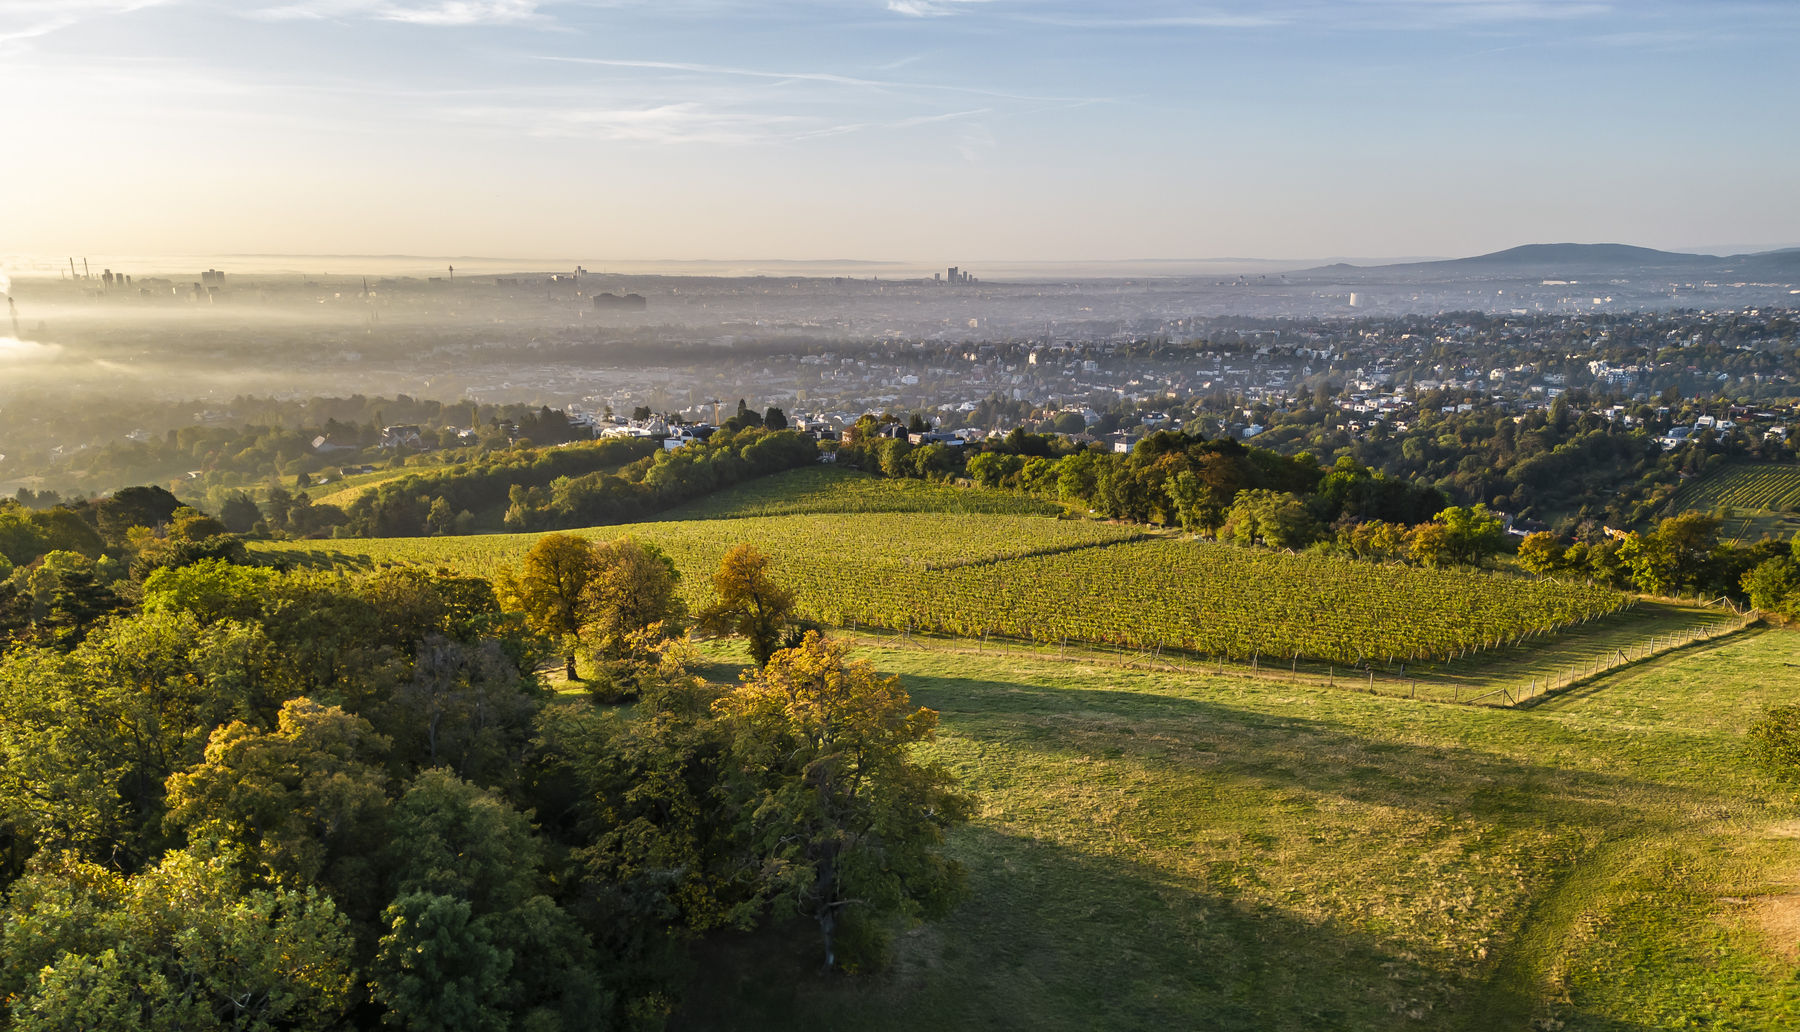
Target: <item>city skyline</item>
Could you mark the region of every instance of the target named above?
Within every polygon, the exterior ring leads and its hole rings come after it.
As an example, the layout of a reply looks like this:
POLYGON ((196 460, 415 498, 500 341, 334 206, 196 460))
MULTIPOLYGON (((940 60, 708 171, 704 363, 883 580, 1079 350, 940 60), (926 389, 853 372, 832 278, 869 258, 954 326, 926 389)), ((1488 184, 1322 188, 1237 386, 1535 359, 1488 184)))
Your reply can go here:
POLYGON ((1413 0, 1080 4, 1040 0, 887 0, 779 3, 486 0, 0 0, 0 86, 13 147, 0 166, 0 194, 13 199, 0 254, 422 254, 639 259, 863 259, 968 263, 1229 257, 1260 258, 1459 256, 1544 240, 1615 241, 1667 249, 1729 251, 1779 247, 1800 240, 1800 206, 1789 183, 1800 147, 1773 116, 1800 101, 1800 82, 1786 67, 1800 24, 1790 4, 1413 0))

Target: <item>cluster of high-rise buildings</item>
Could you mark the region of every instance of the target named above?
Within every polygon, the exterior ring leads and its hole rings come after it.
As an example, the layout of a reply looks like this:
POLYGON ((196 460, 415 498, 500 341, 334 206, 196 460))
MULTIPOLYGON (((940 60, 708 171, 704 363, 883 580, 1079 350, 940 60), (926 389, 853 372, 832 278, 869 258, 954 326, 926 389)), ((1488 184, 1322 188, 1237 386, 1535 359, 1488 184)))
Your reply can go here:
POLYGON ((934 281, 947 283, 953 285, 971 285, 977 281, 966 271, 962 270, 958 267, 949 267, 946 274, 940 275, 934 274, 934 281))

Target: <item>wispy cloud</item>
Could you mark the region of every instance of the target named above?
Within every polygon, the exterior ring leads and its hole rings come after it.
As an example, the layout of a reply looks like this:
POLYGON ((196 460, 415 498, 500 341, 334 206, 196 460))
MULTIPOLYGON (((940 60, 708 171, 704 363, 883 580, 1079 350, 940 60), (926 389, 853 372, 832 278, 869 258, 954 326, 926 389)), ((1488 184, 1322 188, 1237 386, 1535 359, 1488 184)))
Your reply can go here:
POLYGON ((1407 28, 1438 28, 1540 21, 1568 21, 1615 13, 1618 5, 1610 0, 1218 0, 1210 4, 1196 4, 1182 0, 1137 0, 1100 4, 1070 0, 1036 0, 990 5, 989 0, 886 0, 888 11, 920 19, 975 12, 1010 21, 1064 28, 1097 30, 1214 29, 1251 29, 1297 26, 1319 29, 1366 27, 1407 28))
POLYGON ((731 105, 728 100, 710 101, 695 100, 655 104, 621 104, 579 107, 514 104, 451 106, 438 112, 445 121, 538 138, 652 145, 739 145, 791 143, 867 132, 897 131, 968 120, 989 113, 987 108, 879 120, 834 121, 820 114, 760 111, 731 105))
POLYGON ((541 11, 541 0, 298 0, 293 3, 257 8, 252 14, 274 20, 356 18, 429 26, 455 26, 545 24, 550 20, 541 11))
POLYGON ((476 106, 447 109, 443 114, 461 124, 475 123, 536 137, 650 144, 744 144, 797 134, 802 120, 796 116, 727 110, 696 102, 681 102, 639 107, 616 107, 476 106))
POLYGON ((849 87, 901 91, 929 91, 957 93, 1015 101, 1090 103, 1101 98, 1037 95, 983 87, 940 83, 898 81, 867 78, 827 72, 767 70, 703 63, 540 55, 538 59, 543 61, 617 68, 656 70, 718 76, 750 78, 780 82, 817 82, 849 87))
POLYGON ((1580 20, 1613 13, 1616 4, 1599 0, 1361 0, 1348 6, 1391 19, 1412 19, 1430 25, 1580 20))
POLYGON ((1134 15, 1127 12, 1091 14, 1024 14, 1022 20, 1055 27, 1082 29, 1157 29, 1212 28, 1236 29, 1273 27, 1290 24, 1296 20, 1295 16, 1274 11, 1262 13, 1243 13, 1215 10, 1204 10, 1178 14, 1150 14, 1134 15))
POLYGON ((976 117, 989 113, 989 108, 908 117, 890 121, 871 121, 848 123, 810 130, 798 135, 796 139, 809 139, 843 135, 870 130, 899 130, 962 120, 976 117))
POLYGON ((887 0, 886 6, 889 11, 906 16, 920 18, 948 16, 957 12, 959 8, 966 8, 972 5, 989 2, 989 0, 887 0))
POLYGON ((93 18, 118 15, 162 4, 167 0, 0 0, 0 47, 40 37, 93 18))

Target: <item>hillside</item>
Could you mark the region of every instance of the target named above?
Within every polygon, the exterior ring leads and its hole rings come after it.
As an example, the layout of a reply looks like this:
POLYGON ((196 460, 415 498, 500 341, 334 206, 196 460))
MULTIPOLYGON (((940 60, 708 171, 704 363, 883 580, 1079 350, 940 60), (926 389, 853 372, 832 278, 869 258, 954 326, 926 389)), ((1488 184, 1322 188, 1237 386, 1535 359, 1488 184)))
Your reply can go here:
POLYGON ((1469 709, 1215 677, 1120 671, 1075 660, 988 658, 918 645, 864 651, 943 718, 932 751, 981 796, 982 813, 950 843, 969 871, 969 898, 952 913, 901 938, 892 971, 854 979, 820 979, 804 942, 772 934, 730 939, 709 951, 675 1027, 1090 1030, 1185 1028, 1260 1030, 1786 1028, 1800 1015, 1792 962, 1796 891, 1794 793, 1771 784, 1746 761, 1741 734, 1767 705, 1800 701, 1792 634, 1771 631, 1655 661, 1525 712, 1469 709))
POLYGON ((1768 278, 1785 281, 1800 272, 1800 248, 1726 256, 1665 251, 1616 243, 1548 243, 1523 245, 1491 253, 1460 258, 1361 266, 1341 263, 1303 271, 1294 275, 1338 279, 1369 277, 1403 279, 1482 277, 1509 278, 1628 276, 1634 273, 1683 274, 1704 277, 1768 278))
POLYGON ((1552 265, 1638 265, 1642 266, 1681 265, 1715 260, 1712 256, 1664 251, 1643 247, 1612 243, 1592 244, 1570 243, 1524 245, 1487 254, 1429 264, 1447 268, 1472 268, 1533 267, 1552 265))

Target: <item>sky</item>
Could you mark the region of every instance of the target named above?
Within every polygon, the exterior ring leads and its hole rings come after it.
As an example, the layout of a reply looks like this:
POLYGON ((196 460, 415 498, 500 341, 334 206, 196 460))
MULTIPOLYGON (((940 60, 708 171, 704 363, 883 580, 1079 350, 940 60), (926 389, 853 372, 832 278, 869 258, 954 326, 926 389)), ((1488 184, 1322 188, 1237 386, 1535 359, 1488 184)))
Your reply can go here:
POLYGON ((1613 241, 1674 249, 1749 249, 1800 244, 1799 1, 1772 0, 806 0, 0 0, 0 254, 398 254, 586 259, 862 259, 946 264, 1159 258, 1459 256, 1535 241, 1613 241))

